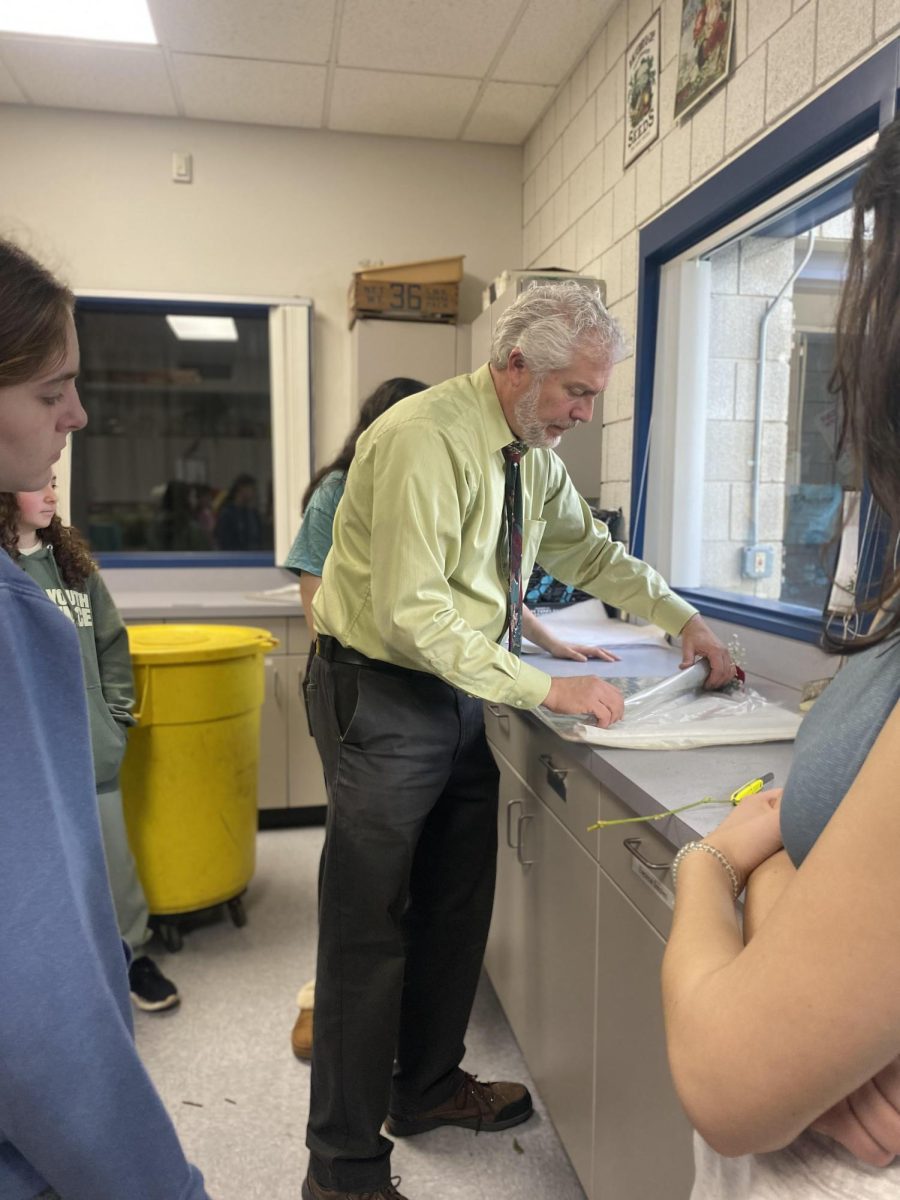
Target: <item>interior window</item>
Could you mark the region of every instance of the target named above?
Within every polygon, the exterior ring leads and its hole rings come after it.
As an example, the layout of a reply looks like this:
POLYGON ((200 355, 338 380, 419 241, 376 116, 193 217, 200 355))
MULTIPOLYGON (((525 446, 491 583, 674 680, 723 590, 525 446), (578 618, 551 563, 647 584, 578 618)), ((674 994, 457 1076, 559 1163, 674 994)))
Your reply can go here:
POLYGON ((72 518, 97 552, 271 553, 273 546, 272 430, 268 308, 169 305, 154 303, 79 301, 75 312, 83 366, 78 385, 90 422, 72 443, 72 518))

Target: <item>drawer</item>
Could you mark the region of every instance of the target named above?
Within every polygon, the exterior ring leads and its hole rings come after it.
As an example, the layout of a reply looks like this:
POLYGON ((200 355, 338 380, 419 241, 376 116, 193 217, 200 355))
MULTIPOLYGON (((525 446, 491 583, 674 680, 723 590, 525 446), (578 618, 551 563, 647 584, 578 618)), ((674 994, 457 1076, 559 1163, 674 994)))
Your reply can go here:
POLYGON ((594 859, 598 858, 600 846, 598 831, 588 832, 588 827, 600 818, 602 802, 606 794, 605 790, 590 773, 574 762, 566 752, 567 743, 551 730, 533 726, 528 726, 526 747, 518 768, 530 786, 594 859))
POLYGON ((530 736, 530 728, 521 715, 514 709, 487 701, 483 705, 486 736, 494 748, 498 751, 522 774, 525 750, 530 736))
MULTIPOLYGON (((599 861, 602 868, 663 937, 667 937, 671 926, 673 900, 670 867, 677 850, 650 822, 611 827, 597 832, 600 843, 599 861)), ((633 811, 619 799, 607 791, 603 795, 602 812, 603 820, 634 816, 633 811)))

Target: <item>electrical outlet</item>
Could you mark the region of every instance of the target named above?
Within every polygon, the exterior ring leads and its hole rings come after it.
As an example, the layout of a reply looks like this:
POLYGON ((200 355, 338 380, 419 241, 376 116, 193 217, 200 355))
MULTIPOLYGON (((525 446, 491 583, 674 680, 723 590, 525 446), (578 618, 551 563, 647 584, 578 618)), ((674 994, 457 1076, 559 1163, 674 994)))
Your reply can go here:
POLYGON ((772 546, 755 545, 750 547, 745 547, 743 553, 743 560, 742 573, 745 578, 756 579, 768 578, 772 575, 774 554, 772 546))

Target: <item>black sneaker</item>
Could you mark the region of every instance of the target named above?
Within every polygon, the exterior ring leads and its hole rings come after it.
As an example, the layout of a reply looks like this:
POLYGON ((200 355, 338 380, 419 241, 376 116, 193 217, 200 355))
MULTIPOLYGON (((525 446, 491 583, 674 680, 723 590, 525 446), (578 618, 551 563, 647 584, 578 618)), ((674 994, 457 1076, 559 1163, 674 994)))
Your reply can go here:
POLYGON ((145 955, 133 960, 129 969, 129 982, 131 997, 136 1006, 145 1011, 160 1011, 177 1006, 181 1002, 176 986, 164 976, 154 961, 145 955))

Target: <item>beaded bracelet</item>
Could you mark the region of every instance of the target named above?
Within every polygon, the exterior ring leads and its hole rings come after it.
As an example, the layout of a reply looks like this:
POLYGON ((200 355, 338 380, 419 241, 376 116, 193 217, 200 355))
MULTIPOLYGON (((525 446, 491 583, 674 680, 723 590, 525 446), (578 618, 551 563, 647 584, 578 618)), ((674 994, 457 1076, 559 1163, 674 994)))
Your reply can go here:
POLYGON ((678 870, 683 857, 692 851, 698 850, 711 855, 720 863, 731 879, 734 900, 740 895, 742 888, 736 872, 731 864, 723 853, 715 847, 704 841, 693 841, 686 844, 678 851, 671 867, 672 889, 676 891, 678 870))

